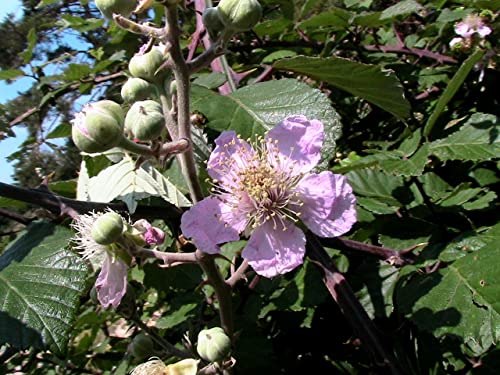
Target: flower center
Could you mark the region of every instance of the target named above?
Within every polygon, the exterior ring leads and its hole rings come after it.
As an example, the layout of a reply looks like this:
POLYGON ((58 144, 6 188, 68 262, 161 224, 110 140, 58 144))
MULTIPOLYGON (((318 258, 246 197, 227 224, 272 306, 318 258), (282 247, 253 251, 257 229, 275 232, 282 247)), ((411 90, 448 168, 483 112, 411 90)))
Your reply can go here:
POLYGON ((254 153, 242 147, 237 152, 237 163, 234 158, 227 161, 228 164, 223 166, 223 170, 228 171, 232 168, 231 180, 223 182, 218 180, 219 185, 213 190, 218 197, 230 207, 232 212, 238 212, 246 216, 246 224, 245 231, 255 228, 269 221, 273 223, 273 228, 286 231, 290 222, 296 223, 301 215, 296 209, 303 205, 296 190, 296 186, 303 176, 299 173, 293 173, 295 165, 292 159, 281 154, 278 147, 278 141, 260 137, 257 142, 251 143, 254 153))

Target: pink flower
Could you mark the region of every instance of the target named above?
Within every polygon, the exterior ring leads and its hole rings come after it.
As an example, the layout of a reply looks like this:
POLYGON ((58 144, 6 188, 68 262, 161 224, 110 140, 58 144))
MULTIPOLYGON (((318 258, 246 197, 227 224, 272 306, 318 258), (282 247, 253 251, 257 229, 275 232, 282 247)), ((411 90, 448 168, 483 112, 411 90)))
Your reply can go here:
POLYGON ((160 229, 151 225, 148 221, 144 219, 140 219, 133 224, 133 227, 137 229, 141 234, 142 239, 149 245, 154 244, 158 244, 158 245, 163 243, 165 238, 165 233, 160 229))
POLYGON ((92 235, 92 226, 103 213, 97 213, 93 212, 88 214, 80 215, 72 225, 76 232, 74 239, 74 248, 82 254, 83 258, 89 260, 95 270, 102 267, 95 283, 97 294, 97 298, 103 307, 118 306, 126 292, 127 284, 127 277, 128 265, 115 254, 109 245, 103 245, 96 242, 92 235))
POLYGON ((121 259, 114 257, 108 252, 106 252, 106 256, 102 265, 101 270, 95 283, 97 293, 97 297, 102 306, 106 308, 110 306, 117 307, 126 293, 127 285, 127 280, 128 266, 121 259))
POLYGON ((479 34, 481 38, 483 38, 488 35, 492 32, 491 28, 485 25, 481 17, 475 14, 469 14, 463 21, 456 24, 455 27, 455 33, 465 38, 469 38, 475 33, 479 34))
POLYGON ((253 145, 237 137, 234 131, 225 131, 215 140, 216 146, 209 159, 207 171, 214 180, 213 195, 199 202, 182 216, 181 229, 186 237, 190 237, 199 249, 211 254, 220 253, 219 245, 225 242, 239 240, 240 233, 250 237, 242 255, 259 275, 270 277, 288 272, 303 263, 306 240, 304 232, 295 224, 300 220, 315 234, 325 237, 338 236, 347 232, 356 221, 355 198, 345 177, 328 171, 317 173, 310 172, 320 161, 324 135, 323 124, 317 120, 309 120, 303 116, 293 116, 287 118, 268 132, 264 138, 259 138, 257 143, 253 145))

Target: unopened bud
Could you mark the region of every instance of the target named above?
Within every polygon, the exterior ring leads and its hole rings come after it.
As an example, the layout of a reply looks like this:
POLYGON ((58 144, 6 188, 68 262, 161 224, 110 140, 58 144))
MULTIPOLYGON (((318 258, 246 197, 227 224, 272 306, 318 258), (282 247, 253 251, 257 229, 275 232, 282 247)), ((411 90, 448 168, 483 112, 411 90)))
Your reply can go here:
POLYGON ((118 103, 107 100, 102 101, 86 105, 81 112, 76 114, 75 118, 72 122, 72 137, 75 144, 81 151, 90 153, 103 152, 117 146, 123 136, 123 112, 118 103))
POLYGON ((166 59, 162 51, 162 48, 155 46, 148 52, 142 53, 140 52, 134 55, 130 61, 128 67, 131 74, 135 77, 143 79, 150 82, 158 82, 165 79, 169 72, 168 70, 164 69, 158 71, 166 59))
POLYGON ((245 31, 250 29, 257 24, 262 16, 262 8, 260 4, 257 0, 221 0, 218 5, 218 9, 221 21, 225 26, 227 28, 238 32, 241 31, 245 31))
POLYGON ((111 19, 114 13, 119 14, 125 17, 129 17, 134 10, 136 8, 137 4, 136 0, 95 0, 95 5, 103 15, 107 18, 111 19))
POLYGON ((91 235, 95 242, 102 245, 109 245, 116 242, 120 238, 122 234, 124 229, 123 220, 121 216, 117 213, 113 211, 105 213, 96 220, 92 227, 91 235))
POLYGON ((215 327, 214 328, 203 330, 198 334, 197 350, 200 357, 210 362, 216 362, 224 360, 229 354, 231 350, 231 340, 221 327, 215 327))
POLYGON ((152 97, 155 93, 155 89, 154 85, 143 79, 133 77, 135 78, 129 78, 126 83, 122 86, 121 93, 122 98, 127 102, 132 103, 138 101, 145 100, 152 97))
POLYGON ((202 18, 203 23, 205 27, 208 32, 211 39, 215 40, 219 34, 219 33, 223 31, 225 27, 222 21, 217 7, 209 7, 204 10, 202 18))
POLYGON ((129 349, 130 353, 138 360, 146 358, 150 358, 154 353, 154 344, 152 338, 146 334, 142 332, 135 336, 130 344, 129 349))
POLYGON ((132 133, 133 136, 139 140, 143 141, 147 141, 155 139, 160 136, 165 127, 165 122, 161 105, 153 100, 147 100, 143 101, 135 102, 127 113, 125 120, 125 128, 132 133))

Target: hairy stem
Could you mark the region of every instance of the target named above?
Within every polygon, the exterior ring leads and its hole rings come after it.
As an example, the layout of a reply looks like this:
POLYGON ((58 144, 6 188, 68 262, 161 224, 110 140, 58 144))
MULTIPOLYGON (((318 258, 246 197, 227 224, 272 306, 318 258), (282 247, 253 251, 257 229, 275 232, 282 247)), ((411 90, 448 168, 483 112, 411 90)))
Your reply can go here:
POLYGON ((202 189, 198 179, 191 138, 191 130, 189 100, 190 81, 189 80, 189 70, 181 50, 179 39, 181 32, 178 25, 177 5, 166 5, 166 11, 167 21, 165 37, 167 42, 171 44, 170 54, 173 64, 173 70, 177 86, 177 112, 178 134, 179 138, 184 138, 191 141, 190 147, 183 153, 178 156, 183 174, 189 189, 191 198, 194 204, 203 199, 202 189))
POLYGON ((196 256, 199 264, 207 276, 209 282, 212 286, 214 288, 216 297, 219 304, 219 311, 221 323, 221 326, 227 334, 231 337, 233 334, 234 329, 233 324, 231 286, 224 281, 214 260, 214 256, 203 252, 199 250, 196 250, 196 256))

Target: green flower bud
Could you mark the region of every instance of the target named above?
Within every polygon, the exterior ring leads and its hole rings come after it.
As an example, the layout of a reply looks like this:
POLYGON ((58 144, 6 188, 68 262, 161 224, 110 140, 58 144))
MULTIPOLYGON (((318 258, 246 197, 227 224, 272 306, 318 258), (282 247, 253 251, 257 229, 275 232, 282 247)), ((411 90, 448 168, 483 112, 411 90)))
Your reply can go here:
POLYGON ((143 79, 150 82, 161 82, 169 75, 169 71, 165 69, 158 71, 162 64, 165 62, 166 58, 163 53, 161 47, 155 46, 148 52, 143 53, 141 51, 133 56, 129 63, 128 67, 130 72, 134 77, 143 79))
POLYGON ((136 0, 95 0, 95 5, 104 16, 111 19, 114 13, 119 14, 125 17, 129 17, 134 10, 136 8, 137 4, 136 0))
POLYGON ((250 29, 257 24, 262 16, 262 8, 257 0, 221 0, 218 5, 218 9, 221 21, 227 28, 236 31, 245 31, 250 29))
POLYGON ((208 32, 211 39, 214 40, 216 39, 219 33, 223 31, 225 27, 222 21, 217 7, 209 7, 204 10, 202 18, 203 23, 205 27, 208 32))
POLYGON ((104 214, 97 219, 93 225, 91 231, 91 235, 95 242, 102 245, 109 245, 116 242, 121 236, 123 232, 124 226, 122 217, 117 213, 113 211, 109 211, 104 214))
POLYGON ((132 133, 133 136, 139 140, 143 141, 147 141, 155 139, 160 136, 165 127, 165 122, 161 105, 153 100, 146 100, 134 103, 128 112, 125 119, 125 128, 132 133))
POLYGON ((221 361, 227 357, 231 350, 231 341, 222 328, 218 327, 214 327, 214 328, 201 331, 198 335, 197 350, 200 357, 210 362, 216 362, 221 361))
POLYGON ((146 358, 152 357, 154 353, 154 344, 152 338, 146 334, 141 332, 134 337, 129 347, 130 353, 138 360, 146 358))
POLYGON ((123 136, 123 127, 124 117, 122 109, 117 103, 107 100, 102 101, 86 105, 81 112, 76 114, 75 118, 72 122, 72 137, 75 144, 81 151, 90 153, 103 152, 117 146, 123 136))
POLYGON ((155 92, 155 87, 148 82, 140 78, 129 78, 126 83, 122 86, 121 95, 124 100, 125 101, 130 103, 147 99, 153 96, 155 92))

